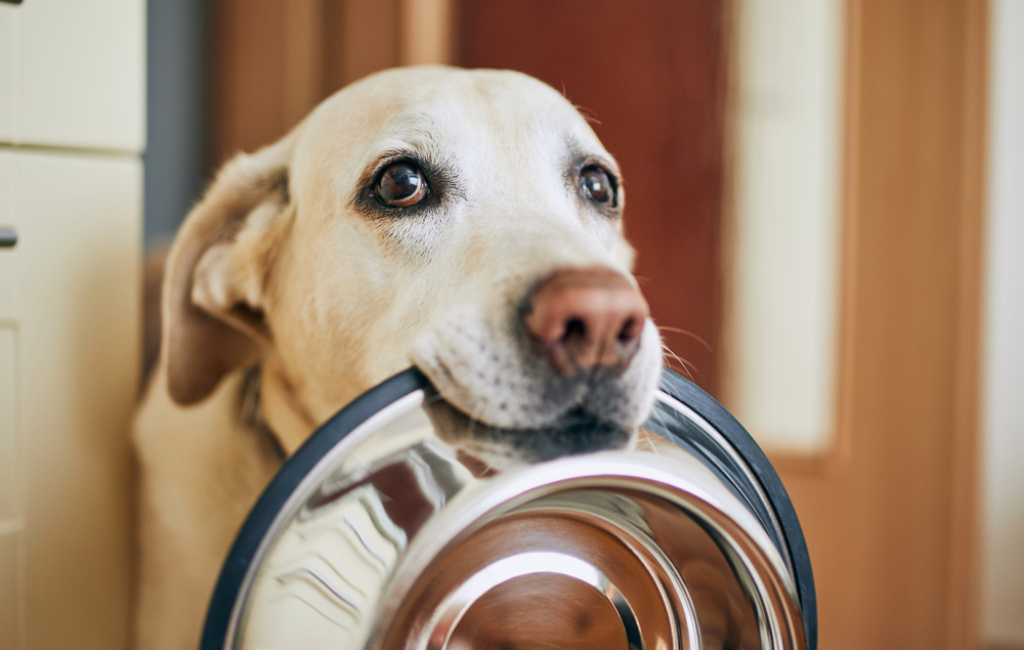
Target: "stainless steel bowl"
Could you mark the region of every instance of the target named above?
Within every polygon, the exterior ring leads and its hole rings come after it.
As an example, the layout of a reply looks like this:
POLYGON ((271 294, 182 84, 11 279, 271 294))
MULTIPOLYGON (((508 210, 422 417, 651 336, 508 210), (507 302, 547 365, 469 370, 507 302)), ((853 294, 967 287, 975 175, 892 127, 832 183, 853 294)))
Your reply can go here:
POLYGON ((354 649, 569 648, 796 649, 816 647, 816 610, 810 565, 799 524, 779 479, 752 439, 720 405, 694 386, 666 369, 655 408, 634 450, 605 451, 566 457, 493 473, 453 444, 442 402, 423 375, 411 369, 374 388, 328 422, 283 466, 246 521, 224 566, 210 606, 202 640, 202 650, 354 649))

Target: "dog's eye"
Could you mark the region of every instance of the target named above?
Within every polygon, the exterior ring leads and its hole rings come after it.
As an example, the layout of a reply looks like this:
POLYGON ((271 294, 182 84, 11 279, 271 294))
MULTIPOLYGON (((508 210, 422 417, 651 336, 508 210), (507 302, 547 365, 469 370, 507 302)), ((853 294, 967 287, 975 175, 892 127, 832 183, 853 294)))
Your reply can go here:
POLYGON ((588 195, 596 202, 604 204, 611 203, 615 197, 615 192, 608 174, 601 167, 591 166, 583 169, 581 173, 581 179, 583 187, 588 195))
POLYGON ((427 193, 427 185, 420 170, 413 164, 406 162, 398 162, 385 169, 378 182, 375 189, 377 198, 386 205, 402 208, 417 204, 425 198, 427 193))

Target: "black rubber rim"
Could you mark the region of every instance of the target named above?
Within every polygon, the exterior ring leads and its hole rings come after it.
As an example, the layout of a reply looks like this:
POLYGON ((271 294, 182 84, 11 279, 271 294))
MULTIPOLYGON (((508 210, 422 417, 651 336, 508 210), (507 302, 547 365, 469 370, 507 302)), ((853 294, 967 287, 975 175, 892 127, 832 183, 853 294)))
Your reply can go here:
MULTIPOLYGON (((411 368, 392 377, 360 396, 320 427, 280 469, 256 503, 241 528, 223 566, 209 605, 200 644, 201 650, 223 650, 227 639, 228 625, 247 572, 262 540, 290 496, 310 470, 338 443, 353 430, 386 406, 417 390, 434 391, 432 384, 418 369, 411 368)), ((801 606, 808 649, 817 649, 817 621, 815 592, 810 560, 800 524, 786 490, 764 453, 749 434, 730 413, 707 393, 669 369, 664 369, 660 389, 692 409, 724 437, 747 464, 767 496, 782 529, 794 569, 796 585, 801 606)))

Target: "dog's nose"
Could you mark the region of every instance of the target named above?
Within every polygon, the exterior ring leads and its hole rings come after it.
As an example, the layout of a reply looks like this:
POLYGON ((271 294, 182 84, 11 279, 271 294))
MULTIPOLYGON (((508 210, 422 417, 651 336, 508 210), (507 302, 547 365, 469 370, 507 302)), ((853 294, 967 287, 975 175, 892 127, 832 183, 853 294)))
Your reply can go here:
POLYGON ((524 306, 523 321, 529 334, 538 341, 545 356, 559 373, 568 376, 580 370, 588 370, 601 367, 621 372, 637 352, 642 329, 649 314, 648 305, 638 290, 621 273, 602 267, 565 268, 554 273, 535 287, 524 306))

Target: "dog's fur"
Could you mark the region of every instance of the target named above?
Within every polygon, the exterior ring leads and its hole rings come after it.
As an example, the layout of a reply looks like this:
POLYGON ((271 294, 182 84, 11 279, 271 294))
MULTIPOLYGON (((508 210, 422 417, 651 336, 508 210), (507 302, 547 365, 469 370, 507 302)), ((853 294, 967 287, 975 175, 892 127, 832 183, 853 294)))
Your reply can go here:
POLYGON ((552 443, 536 445, 570 413, 604 424, 574 450, 629 443, 629 434, 609 437, 600 431, 632 432, 650 410, 661 362, 660 340, 649 319, 643 327, 638 351, 622 371, 561 376, 532 346, 521 320, 522 302, 534 285, 561 268, 602 267, 629 276, 633 253, 623 237, 621 180, 613 209, 594 204, 580 189, 580 169, 596 163, 618 176, 615 162, 574 107, 552 88, 519 73, 419 67, 383 72, 351 85, 327 100, 280 142, 229 162, 185 222, 169 255, 163 287, 161 355, 136 419, 135 438, 141 469, 141 558, 136 650, 195 648, 213 582, 238 526, 284 457, 294 452, 319 425, 365 390, 413 363, 424 371, 452 406, 488 426, 488 436, 465 439, 464 446, 495 467, 550 456, 552 443), (426 172, 432 196, 422 205, 402 211, 382 207, 371 194, 374 176, 392 159, 413 159, 426 172))

